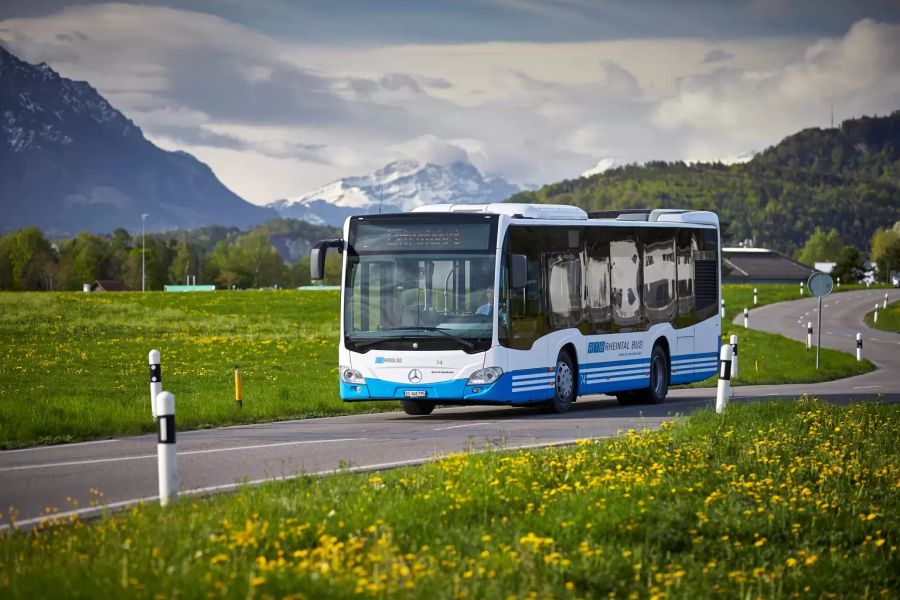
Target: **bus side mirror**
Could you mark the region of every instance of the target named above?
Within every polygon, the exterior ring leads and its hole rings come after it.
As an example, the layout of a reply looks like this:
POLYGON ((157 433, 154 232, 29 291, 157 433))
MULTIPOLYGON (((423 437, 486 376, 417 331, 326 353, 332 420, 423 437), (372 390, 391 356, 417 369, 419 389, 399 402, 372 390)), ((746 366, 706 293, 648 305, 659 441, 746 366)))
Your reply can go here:
POLYGON ((314 244, 310 252, 310 275, 312 280, 322 280, 325 276, 325 261, 327 253, 327 249, 331 247, 337 248, 339 251, 343 251, 343 240, 339 239, 327 240, 320 241, 314 244))
POLYGON ((520 289, 527 287, 527 259, 525 255, 519 254, 511 254, 509 257, 509 286, 513 289, 520 289))

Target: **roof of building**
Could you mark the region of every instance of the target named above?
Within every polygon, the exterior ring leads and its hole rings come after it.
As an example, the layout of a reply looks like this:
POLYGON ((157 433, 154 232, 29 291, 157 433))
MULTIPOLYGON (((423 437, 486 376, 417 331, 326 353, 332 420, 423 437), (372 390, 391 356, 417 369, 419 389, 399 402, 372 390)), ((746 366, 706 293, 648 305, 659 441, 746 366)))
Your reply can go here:
POLYGON ((771 250, 760 248, 722 248, 722 258, 727 270, 731 269, 724 279, 729 282, 778 281, 797 282, 807 280, 815 270, 780 253, 771 250))
POLYGON ((124 282, 120 280, 95 280, 91 287, 91 291, 127 291, 124 282))

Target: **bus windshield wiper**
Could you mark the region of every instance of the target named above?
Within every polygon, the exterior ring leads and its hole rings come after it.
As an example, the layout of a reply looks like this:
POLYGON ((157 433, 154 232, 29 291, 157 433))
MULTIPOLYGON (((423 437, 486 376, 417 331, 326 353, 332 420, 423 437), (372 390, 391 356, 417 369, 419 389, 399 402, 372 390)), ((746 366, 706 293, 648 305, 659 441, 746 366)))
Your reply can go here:
MULTIPOLYGON (((407 326, 405 327, 390 327, 381 329, 381 331, 394 331, 417 330, 432 331, 440 333, 447 337, 452 339, 469 349, 474 349, 474 344, 467 340, 447 332, 445 328, 429 326, 407 326)), ((383 341, 390 341, 402 339, 407 339, 411 336, 401 336, 396 338, 381 338, 367 342, 357 343, 358 348, 367 347, 383 341)))

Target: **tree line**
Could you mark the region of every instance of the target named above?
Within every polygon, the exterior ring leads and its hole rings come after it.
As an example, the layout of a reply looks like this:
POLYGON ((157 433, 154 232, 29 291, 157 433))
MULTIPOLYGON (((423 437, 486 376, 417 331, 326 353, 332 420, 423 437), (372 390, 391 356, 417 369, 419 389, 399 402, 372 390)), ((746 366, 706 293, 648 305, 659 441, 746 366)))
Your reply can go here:
MULTIPOLYGON (((271 236, 286 226, 275 223, 263 225, 245 232, 218 227, 176 233, 147 235, 144 239, 121 228, 106 236, 84 232, 70 239, 51 241, 36 227, 28 227, 0 237, 0 290, 42 290, 79 291, 84 284, 100 280, 122 280, 127 290, 142 290, 142 271, 147 290, 162 290, 165 284, 185 284, 192 275, 198 284, 213 284, 223 289, 242 288, 296 287, 310 284, 308 256, 289 265, 271 245, 271 236)), ((340 279, 340 256, 330 255, 326 265, 325 285, 337 285, 340 279)))

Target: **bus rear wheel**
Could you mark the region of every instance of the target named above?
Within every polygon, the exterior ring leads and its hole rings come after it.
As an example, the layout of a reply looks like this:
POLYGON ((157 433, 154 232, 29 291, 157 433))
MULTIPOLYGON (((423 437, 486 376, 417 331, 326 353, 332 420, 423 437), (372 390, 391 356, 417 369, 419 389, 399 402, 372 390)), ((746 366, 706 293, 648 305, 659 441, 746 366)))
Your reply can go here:
POLYGON ((645 404, 657 404, 663 402, 667 395, 670 378, 669 360, 665 349, 659 344, 655 345, 651 354, 649 387, 634 392, 635 401, 645 404))
POLYGON ((422 416, 431 414, 435 408, 436 404, 433 402, 401 399, 400 401, 401 407, 406 414, 416 416, 422 416))

